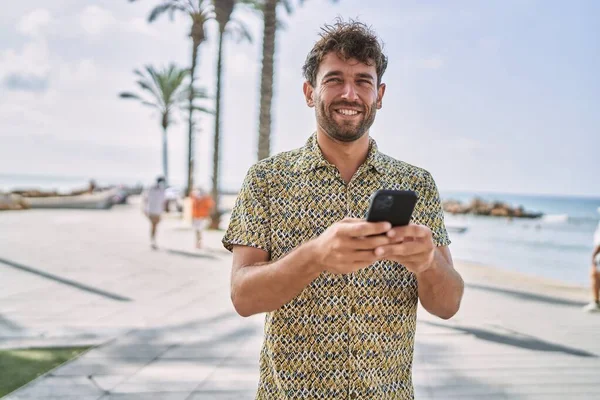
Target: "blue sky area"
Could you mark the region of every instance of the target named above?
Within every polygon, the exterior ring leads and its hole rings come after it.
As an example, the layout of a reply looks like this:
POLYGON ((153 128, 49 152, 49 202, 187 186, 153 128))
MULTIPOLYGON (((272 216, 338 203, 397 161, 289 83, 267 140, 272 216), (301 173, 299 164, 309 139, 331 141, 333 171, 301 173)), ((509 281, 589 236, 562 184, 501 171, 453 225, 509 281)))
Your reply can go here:
MULTIPOLYGON (((600 196, 600 77, 600 2, 594 1, 371 1, 341 0, 335 5, 323 0, 309 0, 291 16, 282 16, 287 28, 278 33, 273 135, 275 152, 300 147, 315 129, 314 112, 303 102, 301 66, 323 23, 332 22, 336 16, 358 19, 372 26, 384 41, 390 64, 383 80, 388 85, 384 103, 371 132, 383 152, 431 171, 442 191, 468 191, 600 196)), ((73 175, 150 182, 160 171, 160 128, 156 114, 136 103, 119 100, 119 91, 135 89, 132 70, 146 64, 163 65, 172 61, 187 66, 190 46, 186 36, 189 26, 187 18, 163 19, 149 26, 144 18, 157 1, 119 1, 33 0, 26 2, 7 2, 0 17, 0 174, 73 175)), ((223 187, 236 189, 256 156, 260 63, 261 23, 252 12, 238 10, 235 17, 247 22, 255 38, 254 44, 227 43, 224 92, 223 159, 223 187)), ((170 169, 175 183, 185 178, 186 128, 182 119, 169 132, 170 169)), ((197 144, 198 181, 209 182, 213 118, 203 117, 197 144)), ((214 93, 215 47, 215 24, 209 27, 209 40, 200 51, 199 83, 214 93)))

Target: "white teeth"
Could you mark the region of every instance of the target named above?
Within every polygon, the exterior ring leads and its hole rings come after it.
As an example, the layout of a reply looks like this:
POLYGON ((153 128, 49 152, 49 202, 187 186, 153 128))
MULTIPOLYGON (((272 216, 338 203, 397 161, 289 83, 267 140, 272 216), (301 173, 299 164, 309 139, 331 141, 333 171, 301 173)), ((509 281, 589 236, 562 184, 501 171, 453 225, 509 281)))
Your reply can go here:
POLYGON ((358 111, 345 109, 339 109, 341 110, 336 110, 340 113, 344 115, 348 115, 350 116, 358 114, 358 111))

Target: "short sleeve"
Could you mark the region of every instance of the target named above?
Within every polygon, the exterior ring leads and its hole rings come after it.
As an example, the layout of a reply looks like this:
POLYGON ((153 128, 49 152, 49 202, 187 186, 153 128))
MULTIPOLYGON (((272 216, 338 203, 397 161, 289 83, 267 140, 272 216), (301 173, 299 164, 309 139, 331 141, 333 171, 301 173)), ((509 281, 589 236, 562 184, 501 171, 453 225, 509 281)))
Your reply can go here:
POLYGON ((436 246, 447 246, 451 243, 445 226, 444 215, 438 190, 434 180, 429 172, 424 171, 421 182, 419 184, 417 190, 419 196, 413 217, 413 222, 429 227, 432 232, 433 241, 436 246))
POLYGON ((268 192, 268 186, 265 163, 258 163, 251 167, 246 176, 232 212, 227 230, 222 240, 223 245, 227 250, 232 251, 234 245, 239 245, 255 247, 270 252, 270 222, 268 192))

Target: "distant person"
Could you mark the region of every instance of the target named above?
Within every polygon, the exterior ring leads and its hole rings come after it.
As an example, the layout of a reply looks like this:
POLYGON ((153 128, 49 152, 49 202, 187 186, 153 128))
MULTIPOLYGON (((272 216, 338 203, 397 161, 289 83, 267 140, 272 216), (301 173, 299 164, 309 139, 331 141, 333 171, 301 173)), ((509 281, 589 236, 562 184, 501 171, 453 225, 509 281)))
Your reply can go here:
MULTIPOLYGON (((592 291, 593 301, 584 307, 584 310, 590 312, 600 312, 600 220, 594 234, 593 240, 594 248, 592 255, 590 274, 592 291)), ((600 207, 597 211, 600 212, 600 207)))
POLYGON ((152 249, 157 249, 156 240, 156 234, 157 226, 160 221, 160 218, 165 206, 165 189, 166 183, 164 177, 160 177, 156 179, 156 184, 150 188, 144 197, 144 211, 151 223, 151 245, 152 249))
POLYGON ((94 193, 97 188, 97 184, 96 183, 93 179, 89 181, 88 191, 90 194, 94 193))
POLYGON ((215 205, 214 201, 210 195, 200 188, 198 188, 192 192, 192 217, 196 238, 196 248, 200 249, 203 245, 202 240, 202 233, 209 223, 211 214, 215 205))

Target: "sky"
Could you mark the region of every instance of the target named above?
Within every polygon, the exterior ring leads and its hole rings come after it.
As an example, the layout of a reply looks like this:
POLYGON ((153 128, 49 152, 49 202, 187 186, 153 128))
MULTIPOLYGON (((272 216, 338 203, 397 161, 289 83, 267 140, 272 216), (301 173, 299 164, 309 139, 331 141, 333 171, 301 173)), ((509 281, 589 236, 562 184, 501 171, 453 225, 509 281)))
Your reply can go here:
MULTIPOLYGON (((390 62, 382 81, 388 85, 382 107, 370 132, 383 153, 431 171, 441 191, 459 191, 600 196, 600 74, 600 3, 593 0, 561 1, 524 0, 484 1, 419 1, 385 0, 366 2, 362 0, 309 0, 288 16, 281 12, 285 27, 278 32, 273 113, 272 151, 279 152, 301 147, 315 129, 314 109, 308 108, 303 100, 301 67, 323 24, 333 22, 336 17, 357 19, 373 27, 383 42, 390 62)), ((118 99, 118 92, 136 90, 133 70, 149 64, 158 67, 174 62, 181 66, 189 66, 191 44, 187 36, 190 24, 184 15, 171 21, 166 15, 151 25, 145 20, 151 8, 160 2, 151 0, 127 1, 32 0, 25 2, 6 2, 0 15, 0 188, 2 177, 14 175, 93 177, 102 183, 137 180, 149 184, 161 171, 161 128, 155 112, 135 102, 118 99)), ((222 142, 222 189, 237 190, 250 166, 256 162, 262 34, 261 22, 257 14, 239 7, 233 16, 247 25, 255 38, 253 43, 226 42, 225 52, 222 142)), ((183 183, 186 175, 187 133, 184 115, 169 130, 169 164, 172 183, 183 183)), ((207 187, 211 175, 213 116, 202 116, 196 142, 196 180, 207 187)), ((200 47, 198 83, 214 95, 216 60, 216 23, 208 26, 208 41, 200 47)))

